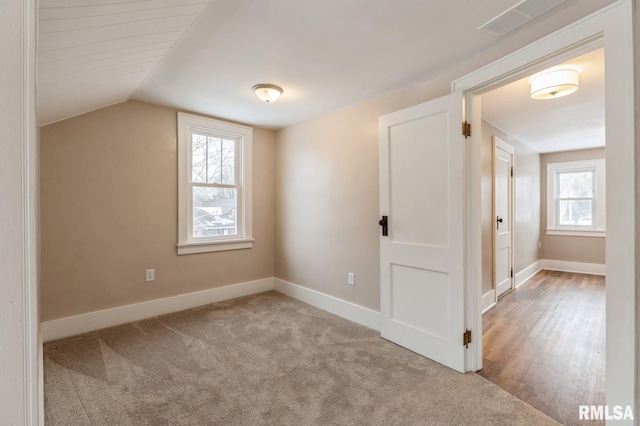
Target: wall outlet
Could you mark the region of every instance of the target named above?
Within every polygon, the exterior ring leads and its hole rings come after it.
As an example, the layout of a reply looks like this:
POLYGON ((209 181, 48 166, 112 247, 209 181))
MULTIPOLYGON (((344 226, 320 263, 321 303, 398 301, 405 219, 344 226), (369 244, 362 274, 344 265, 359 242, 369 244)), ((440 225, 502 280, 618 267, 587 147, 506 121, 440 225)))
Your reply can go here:
POLYGON ((542 245, 541 241, 539 241, 538 248, 541 249, 542 245))
POLYGON ((355 284, 355 273, 349 272, 348 275, 348 284, 354 286, 355 284))
POLYGON ((155 269, 147 269, 145 272, 145 277, 147 282, 150 282, 155 280, 155 269))

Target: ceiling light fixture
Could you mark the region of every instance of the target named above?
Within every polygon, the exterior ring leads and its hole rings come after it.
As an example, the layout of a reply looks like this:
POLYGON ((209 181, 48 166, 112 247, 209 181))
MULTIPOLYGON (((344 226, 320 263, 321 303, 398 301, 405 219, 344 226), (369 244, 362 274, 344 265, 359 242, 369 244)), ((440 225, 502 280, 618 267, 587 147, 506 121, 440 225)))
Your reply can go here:
POLYGON ((265 102, 272 102, 279 98, 279 96, 283 93, 283 89, 281 87, 271 84, 256 84, 252 89, 255 93, 257 97, 261 100, 265 102))
POLYGON ((577 70, 573 69, 556 69, 539 74, 532 78, 531 83, 530 96, 534 99, 552 99, 566 96, 578 90, 579 84, 579 74, 577 70))

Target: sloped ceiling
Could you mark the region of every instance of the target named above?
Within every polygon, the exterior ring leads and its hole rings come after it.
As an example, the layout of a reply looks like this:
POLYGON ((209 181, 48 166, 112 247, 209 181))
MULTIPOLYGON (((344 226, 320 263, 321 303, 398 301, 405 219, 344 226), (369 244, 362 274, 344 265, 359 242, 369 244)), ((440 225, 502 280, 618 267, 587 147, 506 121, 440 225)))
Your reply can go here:
POLYGON ((208 4, 208 0, 148 0, 144 1, 108 0, 40 0, 39 16, 38 67, 38 98, 40 123, 45 124, 128 99, 133 92, 157 65, 208 4))
POLYGON ((613 0, 569 0, 500 39, 476 28, 515 4, 519 0, 452 1, 379 0, 328 0, 321 2, 288 0, 41 0, 38 75, 40 123, 49 123, 127 99, 137 99, 274 129, 281 128, 332 111, 416 86, 506 40, 535 39, 609 4, 613 0), (271 83, 284 87, 284 94, 276 103, 264 104, 254 96, 250 88, 257 83, 271 83))

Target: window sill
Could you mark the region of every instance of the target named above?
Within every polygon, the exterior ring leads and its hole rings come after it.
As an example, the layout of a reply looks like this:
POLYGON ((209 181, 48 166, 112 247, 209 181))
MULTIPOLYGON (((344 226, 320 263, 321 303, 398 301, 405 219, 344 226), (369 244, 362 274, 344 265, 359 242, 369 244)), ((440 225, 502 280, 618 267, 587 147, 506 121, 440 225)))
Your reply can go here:
POLYGON ((591 237, 603 238, 606 237, 606 232, 603 230, 580 230, 560 229, 546 228, 546 235, 563 236, 591 237))
POLYGON ((177 245, 177 254, 180 255, 192 254, 209 252, 224 251, 244 249, 249 249, 253 247, 255 239, 235 239, 233 240, 224 240, 213 242, 209 241, 203 242, 181 243, 177 245))

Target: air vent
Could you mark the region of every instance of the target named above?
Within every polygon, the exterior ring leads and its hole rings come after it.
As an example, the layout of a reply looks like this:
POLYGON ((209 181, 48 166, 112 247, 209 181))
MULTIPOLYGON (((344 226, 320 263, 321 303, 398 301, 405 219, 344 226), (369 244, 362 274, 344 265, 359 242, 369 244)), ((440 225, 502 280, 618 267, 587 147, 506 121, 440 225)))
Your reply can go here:
POLYGON ((509 32, 556 6, 567 0, 524 0, 489 21, 478 28, 478 30, 483 30, 495 36, 501 36, 509 32))

